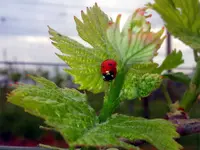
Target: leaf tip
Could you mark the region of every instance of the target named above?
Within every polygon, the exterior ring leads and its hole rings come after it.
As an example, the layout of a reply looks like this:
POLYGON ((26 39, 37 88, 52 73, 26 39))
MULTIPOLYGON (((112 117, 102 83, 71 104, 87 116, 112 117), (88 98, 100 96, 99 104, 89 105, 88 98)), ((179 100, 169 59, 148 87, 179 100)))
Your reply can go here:
POLYGON ((110 20, 108 23, 108 26, 112 26, 113 24, 112 20, 111 22, 110 20))
POLYGON ((74 15, 74 20, 77 21, 79 19, 75 16, 74 15))
POLYGON ((119 25, 120 21, 122 15, 120 14, 119 13, 116 19, 116 24, 119 25))
POLYGON ((11 101, 10 98, 8 98, 9 97, 11 97, 15 95, 15 92, 13 91, 9 93, 7 93, 7 94, 8 101, 11 101))
POLYGON ((99 3, 95 2, 95 6, 98 6, 98 4, 99 3))
POLYGON ((147 20, 146 24, 150 24, 149 20, 148 22, 147 20))
POLYGON ((118 14, 118 17, 121 17, 122 15, 123 14, 118 14))

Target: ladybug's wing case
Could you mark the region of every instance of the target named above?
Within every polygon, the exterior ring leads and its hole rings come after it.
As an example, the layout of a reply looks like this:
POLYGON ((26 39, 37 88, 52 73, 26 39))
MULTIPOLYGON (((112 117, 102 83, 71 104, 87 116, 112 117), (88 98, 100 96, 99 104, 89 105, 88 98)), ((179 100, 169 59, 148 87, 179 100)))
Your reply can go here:
POLYGON ((112 60, 113 59, 110 59, 103 61, 101 65, 101 72, 104 73, 107 71, 110 71, 115 69, 117 65, 116 61, 112 60))
POLYGON ((103 78, 105 81, 109 81, 113 80, 116 76, 117 71, 116 69, 116 65, 117 65, 116 61, 109 59, 110 60, 106 60, 102 62, 101 67, 101 72, 103 76, 103 78))

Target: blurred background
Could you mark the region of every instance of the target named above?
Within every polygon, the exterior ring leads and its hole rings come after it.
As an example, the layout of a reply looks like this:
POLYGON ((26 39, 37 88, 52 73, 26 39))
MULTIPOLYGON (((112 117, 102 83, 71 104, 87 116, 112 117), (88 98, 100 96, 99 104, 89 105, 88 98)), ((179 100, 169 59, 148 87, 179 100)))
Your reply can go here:
MULTIPOLYGON (((97 2, 101 9, 111 17, 115 19, 118 13, 122 14, 122 25, 127 18, 136 8, 141 7, 154 0, 142 0, 138 1, 122 0, 100 0, 96 1, 92 0, 4 0, 0 0, 0 145, 19 146, 35 146, 39 143, 54 145, 63 147, 67 147, 67 145, 59 134, 45 131, 39 129, 39 126, 43 124, 43 120, 25 113, 23 110, 6 102, 6 94, 13 89, 8 85, 19 82, 34 84, 35 83, 27 78, 27 74, 36 74, 47 78, 53 81, 60 87, 76 87, 78 86, 73 84, 72 77, 64 72, 63 68, 68 67, 54 54, 60 52, 50 44, 47 25, 60 32, 84 44, 88 45, 78 37, 73 16, 80 18, 80 11, 92 6, 97 2)), ((151 96, 141 101, 128 101, 122 104, 120 108, 116 111, 130 115, 141 116, 148 118, 164 117, 164 116, 167 111, 167 107, 162 93, 158 88, 151 96)), ((185 63, 175 70, 172 71, 182 71, 192 77, 194 64, 193 54, 190 48, 172 36, 168 36, 158 53, 160 54, 154 59, 159 65, 168 53, 175 48, 182 51, 185 63)), ((186 148, 184 149, 200 149, 200 139, 199 135, 194 135, 181 138, 180 141, 186 148)), ((182 94, 185 90, 185 87, 179 83, 169 82, 168 87, 170 95, 174 101, 181 98, 182 94)), ((90 103, 96 110, 98 112, 102 105, 102 100, 103 94, 94 95, 87 91, 90 103)), ((149 20, 152 24, 152 30, 157 31, 164 25, 159 15, 152 11, 149 12, 154 15, 149 20)), ((197 104, 191 113, 191 117, 200 117, 199 105, 197 104)))

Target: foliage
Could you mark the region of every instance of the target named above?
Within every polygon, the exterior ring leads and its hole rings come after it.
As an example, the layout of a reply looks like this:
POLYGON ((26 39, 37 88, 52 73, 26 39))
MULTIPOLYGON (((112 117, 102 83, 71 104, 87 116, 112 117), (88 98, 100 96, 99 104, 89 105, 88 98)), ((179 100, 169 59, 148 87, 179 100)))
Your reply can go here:
MULTIPOLYGON (((132 13, 121 30, 120 25, 121 15, 118 15, 115 21, 109 17, 95 4, 93 7, 87 8, 87 12, 81 12, 82 21, 74 16, 78 33, 81 38, 91 46, 87 47, 68 37, 61 34, 49 27, 49 32, 53 45, 60 50, 61 54, 56 55, 70 66, 64 70, 74 77, 75 83, 79 84, 79 90, 87 90, 96 93, 104 92, 104 102, 101 110, 99 116, 96 115, 94 110, 87 102, 86 94, 74 89, 65 88, 63 89, 57 87, 54 83, 49 81, 44 78, 30 76, 40 85, 18 85, 14 91, 8 97, 10 102, 23 108, 28 112, 44 119, 46 124, 54 130, 59 131, 72 148, 76 146, 89 147, 120 147, 128 149, 138 149, 138 148, 121 140, 121 137, 131 141, 140 140, 144 140, 152 144, 159 149, 164 149, 177 150, 183 148, 173 139, 179 137, 174 125, 167 121, 162 119, 156 119, 150 120, 122 115, 114 114, 113 113, 123 100, 140 99, 147 96, 160 86, 162 79, 161 72, 175 68, 184 62, 182 58, 182 52, 174 50, 170 55, 169 54, 160 66, 152 61, 157 54, 157 52, 165 38, 164 34, 164 28, 157 32, 151 31, 151 25, 146 19, 151 16, 146 14, 147 8, 140 8, 132 13), (107 59, 114 59, 117 63, 117 74, 115 79, 110 82, 105 82, 102 78, 100 64, 107 59)), ((166 22, 166 26, 172 34, 179 38, 187 44, 194 48, 199 48, 198 40, 191 41, 192 37, 197 36, 198 27, 199 21, 194 17, 198 11, 197 6, 191 11, 192 6, 197 2, 194 0, 190 2, 182 2, 179 0, 155 0, 155 4, 149 4, 152 8, 158 11, 166 22), (182 21, 179 16, 183 17, 182 21), (194 23, 190 29, 190 25, 194 23)), ((163 76, 190 85, 185 97, 186 101, 191 96, 193 102, 197 95, 197 84, 200 71, 197 71, 194 79, 190 79, 182 73, 166 74, 163 76)), ((168 97, 168 102, 171 103, 168 95, 165 90, 164 92, 168 97)))
MULTIPOLYGON (((102 79, 100 72, 100 66, 103 61, 107 59, 113 59, 117 61, 118 67, 118 72, 127 66, 129 71, 125 76, 126 79, 123 88, 125 92, 121 92, 121 97, 126 99, 129 98, 140 98, 141 96, 145 96, 149 94, 156 89, 161 81, 158 75, 152 75, 156 81, 154 86, 153 84, 149 91, 149 92, 144 95, 137 94, 131 97, 127 95, 134 93, 139 93, 135 90, 143 90, 142 88, 133 90, 127 90, 125 87, 134 86, 134 78, 129 78, 129 76, 137 76, 137 79, 141 77, 140 82, 142 80, 141 73, 140 68, 145 68, 147 63, 155 65, 155 64, 151 62, 152 58, 157 54, 156 52, 159 48, 165 37, 161 38, 164 29, 162 29, 156 33, 150 31, 150 24, 144 20, 148 17, 144 16, 145 8, 136 10, 129 18, 125 24, 121 32, 119 31, 120 16, 119 14, 115 22, 109 20, 106 14, 101 11, 99 7, 95 4, 92 8, 87 8, 87 14, 81 11, 83 22, 75 17, 78 32, 81 38, 90 44, 93 47, 91 48, 86 47, 72 39, 68 37, 61 34, 49 27, 49 32, 53 41, 53 45, 59 49, 63 54, 57 54, 60 58, 66 62, 71 68, 64 70, 75 77, 75 83, 80 84, 79 89, 83 90, 85 89, 94 93, 106 91, 107 85, 102 79), (135 74, 140 71, 139 75, 135 74), (97 37, 101 35, 101 39, 97 37), (129 41, 133 41, 130 44, 129 41), (135 24, 135 19, 137 21, 135 24), (110 25, 107 27, 108 23, 110 25), (98 33, 98 36, 95 35, 98 33), (146 42, 139 42, 144 41, 146 42)), ((142 74, 148 73, 147 71, 142 74)), ((144 91, 138 91, 141 93, 144 91)), ((139 81, 137 84, 140 85, 139 81)))
POLYGON ((142 118, 130 117, 123 115, 114 115, 108 120, 104 124, 99 124, 98 119, 95 114, 93 109, 88 105, 86 99, 86 95, 79 92, 73 89, 63 88, 65 89, 58 88, 53 82, 49 81, 44 78, 40 77, 31 77, 40 84, 38 85, 18 85, 17 89, 13 90, 8 100, 14 104, 24 108, 27 112, 45 119, 45 123, 61 133, 65 139, 65 140, 69 142, 70 146, 75 146, 79 145, 92 146, 96 147, 97 146, 104 147, 102 146, 113 147, 120 147, 138 149, 133 146, 123 142, 118 139, 118 137, 122 137, 126 138, 130 140, 134 140, 138 139, 145 140, 154 145, 159 149, 169 149, 176 150, 182 147, 172 139, 179 137, 175 130, 175 126, 168 122, 162 119, 158 119, 148 120, 142 118), (160 134, 158 139, 158 133, 167 133, 165 134, 160 134))
POLYGON ((107 31, 107 35, 109 42, 110 42, 117 53, 116 55, 120 58, 123 63, 132 65, 133 64, 149 62, 153 57, 157 55, 157 51, 165 38, 166 37, 161 37, 164 31, 164 27, 159 31, 156 33, 150 32, 151 28, 149 23, 147 21, 146 23, 146 18, 144 15, 146 8, 142 8, 144 9, 139 9, 134 12, 129 18, 123 27, 122 31, 120 33, 120 21, 121 15, 118 15, 115 22, 110 22, 107 31))
POLYGON ((159 13, 160 17, 161 16, 165 23, 165 25, 169 31, 171 33, 193 49, 199 49, 200 47, 200 31, 199 33, 200 27, 200 19, 199 21, 200 13, 200 5, 198 0, 189 0, 185 1, 179 0, 155 0, 155 4, 149 4, 155 11, 159 13))
POLYGON ((126 99, 131 100, 136 98, 147 97, 151 92, 159 87, 162 80, 162 78, 157 74, 153 74, 147 73, 140 75, 134 75, 130 73, 127 76, 127 78, 129 79, 125 80, 124 88, 122 90, 121 94, 121 98, 122 100, 126 99))
POLYGON ((148 4, 148 6, 155 10, 162 17, 169 32, 193 49, 194 57, 195 62, 196 60, 196 70, 194 75, 190 81, 188 89, 187 89, 182 98, 180 102, 180 107, 184 109, 185 111, 189 111, 191 109, 200 93, 199 86, 199 82, 198 80, 200 72, 200 64, 199 62, 200 58, 198 52, 199 54, 200 42, 200 33, 199 35, 200 23, 199 19, 200 13, 200 4, 199 0, 182 1, 180 0, 155 0, 155 4, 148 4))
POLYGON ((15 94, 8 99, 8 100, 17 105, 22 106, 33 115, 39 116, 44 119, 45 119, 47 124, 51 126, 60 125, 56 129, 62 133, 60 134, 65 133, 64 137, 66 136, 70 142, 80 134, 82 134, 87 127, 92 126, 95 120, 94 113, 93 109, 86 103, 86 95, 82 94, 75 90, 71 89, 59 89, 54 83, 47 80, 43 78, 32 77, 39 83, 43 86, 27 85, 25 86, 21 85, 12 93, 15 94), (70 127, 63 127, 67 123, 70 127), (73 131, 70 126, 70 125, 74 127, 73 131), (72 121, 77 118, 76 122, 72 121))
POLYGON ((171 52, 165 59, 160 66, 156 69, 155 70, 154 72, 159 73, 161 73, 165 70, 169 70, 177 67, 181 64, 185 62, 184 61, 182 58, 182 52, 180 51, 176 52, 178 51, 175 50, 171 52))

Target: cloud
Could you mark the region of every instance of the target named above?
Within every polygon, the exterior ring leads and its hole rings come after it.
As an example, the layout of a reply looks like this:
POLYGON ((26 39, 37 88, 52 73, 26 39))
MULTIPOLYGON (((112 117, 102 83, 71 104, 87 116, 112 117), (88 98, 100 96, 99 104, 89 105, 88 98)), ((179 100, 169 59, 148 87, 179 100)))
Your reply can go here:
MULTIPOLYGON (((63 62, 56 57, 54 52, 60 52, 52 46, 50 41, 48 37, 47 26, 48 25, 62 33, 71 37, 83 43, 84 43, 77 35, 75 24, 73 18, 74 15, 80 17, 80 11, 86 9, 85 6, 92 6, 95 2, 92 0, 55 0, 38 0, 32 1, 23 0, 19 1, 2 1, 0 7, 0 11, 1 15, 5 17, 6 21, 0 23, 0 52, 6 51, 7 51, 7 60, 12 60, 15 58, 20 61, 30 61, 53 62, 63 62)), ((147 2, 153 2, 153 0, 141 0, 139 1, 123 0, 118 1, 114 0, 102 0, 97 3, 107 14, 115 19, 118 13, 122 14, 122 24, 135 9, 139 7, 143 7, 147 2)), ((178 40, 173 39, 173 43, 172 47, 183 50, 185 62, 184 66, 190 66, 195 65, 189 47, 185 46, 178 40)), ((152 24, 153 30, 158 30, 164 25, 159 15, 153 11, 149 11, 154 15, 149 20, 152 24)), ((161 63, 165 56, 166 43, 164 43, 161 48, 158 56, 154 59, 159 63, 161 63)), ((4 59, 0 53, 0 60, 4 59)))

